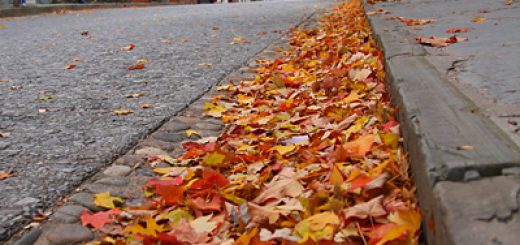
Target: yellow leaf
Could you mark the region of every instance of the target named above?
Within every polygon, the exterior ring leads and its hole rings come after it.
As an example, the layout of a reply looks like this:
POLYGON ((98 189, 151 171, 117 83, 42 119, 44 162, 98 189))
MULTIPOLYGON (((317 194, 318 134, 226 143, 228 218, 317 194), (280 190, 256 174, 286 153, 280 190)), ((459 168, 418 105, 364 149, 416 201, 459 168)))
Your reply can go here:
POLYGON ((238 149, 237 147, 237 151, 247 151, 251 149, 253 149, 256 147, 254 146, 247 145, 244 145, 240 146, 238 149))
POLYGON ((215 152, 214 152, 210 154, 202 161, 204 162, 206 166, 217 167, 222 167, 225 165, 223 164, 226 157, 225 155, 215 152))
POLYGON ((111 196, 109 192, 105 192, 103 193, 99 193, 95 195, 95 197, 94 202, 96 206, 107 208, 115 208, 115 206, 114 202, 118 203, 122 203, 123 201, 123 199, 116 197, 111 196))
POLYGON ((206 114, 212 117, 214 117, 218 118, 222 117, 222 113, 228 111, 224 107, 216 105, 212 103, 206 103, 203 108, 207 110, 206 114))
POLYGON ((237 102, 241 104, 250 104, 254 102, 254 98, 252 97, 241 94, 238 94, 237 98, 237 102))
POLYGON ((333 168, 330 176, 329 181, 332 185, 341 185, 344 181, 343 177, 341 173, 341 172, 337 166, 333 166, 333 168))
POLYGON ((479 17, 472 19, 472 23, 473 22, 479 23, 487 21, 487 18, 479 17))
POLYGON ((408 231, 410 236, 412 236, 420 229, 421 223, 421 217, 420 213, 416 210, 412 209, 408 210, 399 210, 388 215, 388 220, 398 225, 403 227, 408 231))
POLYGON ((354 90, 345 98, 342 100, 346 103, 351 103, 355 101, 357 101, 365 96, 366 95, 362 92, 354 90))
POLYGON ((380 136, 381 139, 385 145, 389 146, 393 149, 397 148, 399 141, 399 136, 396 134, 389 132, 385 133, 381 133, 380 136))
POLYGON ((145 59, 140 59, 136 60, 136 63, 141 64, 148 64, 149 62, 149 60, 145 59))
POLYGON ((295 226, 294 231, 301 239, 297 242, 302 243, 306 242, 310 237, 313 241, 317 241, 323 239, 328 240, 332 240, 334 232, 335 227, 337 227, 340 223, 339 217, 335 213, 331 212, 324 212, 312 216, 302 221, 295 226))
POLYGON ((258 231, 258 227, 254 227, 254 228, 250 230, 243 233, 237 240, 235 244, 236 245, 247 245, 251 244, 251 240, 257 235, 258 231))
POLYGON ((386 233, 376 244, 377 245, 383 245, 400 237, 401 237, 406 230, 404 227, 400 226, 395 226, 386 233))
POLYGON ((192 135, 196 135, 201 138, 202 138, 202 135, 198 132, 197 131, 192 129, 189 129, 185 131, 186 135, 188 138, 192 136, 192 135))
POLYGON ((270 148, 269 151, 277 151, 280 155, 284 155, 292 151, 296 148, 294 145, 282 146, 278 145, 270 148))
POLYGON ((148 216, 147 219, 146 224, 146 228, 137 223, 131 226, 126 227, 123 232, 127 232, 130 233, 134 235, 140 234, 146 236, 150 236, 155 237, 157 236, 157 232, 161 232, 164 230, 162 226, 157 224, 155 220, 150 216, 148 216))
POLYGON ((154 172, 160 175, 163 175, 169 173, 177 168, 173 167, 165 167, 163 168, 154 168, 153 171, 154 172))
POLYGON ((117 109, 113 111, 114 114, 118 116, 123 116, 133 113, 130 109, 126 108, 128 109, 117 109))

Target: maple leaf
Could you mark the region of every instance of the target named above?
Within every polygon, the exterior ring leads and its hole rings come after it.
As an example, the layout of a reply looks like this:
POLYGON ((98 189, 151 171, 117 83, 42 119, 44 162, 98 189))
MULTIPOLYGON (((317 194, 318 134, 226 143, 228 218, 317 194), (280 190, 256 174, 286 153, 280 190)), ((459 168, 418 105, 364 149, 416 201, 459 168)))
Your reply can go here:
POLYGON ((168 235, 175 237, 175 239, 183 243, 184 244, 204 244, 211 240, 211 238, 208 233, 197 233, 185 219, 181 219, 177 224, 176 227, 175 225, 169 233, 168 231, 168 235))
POLYGON ((204 158, 203 162, 205 166, 216 167, 223 167, 227 165, 225 161, 226 157, 226 156, 217 152, 213 152, 204 158))
POLYGON ((257 236, 258 232, 258 227, 254 227, 254 228, 247 231, 242 234, 237 240, 235 244, 236 245, 248 245, 253 243, 251 242, 253 239, 253 238, 257 236))
POLYGON ((339 217, 335 213, 331 212, 325 212, 316 214, 300 222, 295 226, 294 231, 300 238, 298 243, 302 243, 306 242, 310 238, 315 242, 321 240, 332 240, 334 230, 340 223, 339 217))
POLYGON ((64 67, 64 69, 71 70, 71 69, 75 69, 76 67, 76 65, 68 65, 64 67))
POLYGON ((398 210, 389 214, 388 216, 388 220, 406 229, 411 238, 420 229, 421 223, 421 217, 420 212, 414 209, 410 209, 406 210, 398 210))
POLYGON ((105 193, 101 193, 95 194, 94 201, 95 205, 101 207, 108 208, 110 209, 115 208, 115 204, 113 203, 122 203, 123 201, 123 199, 116 197, 111 196, 109 192, 103 192, 105 193))
POLYGON ((202 216, 190 222, 190 227, 197 233, 210 233, 217 227, 217 223, 214 221, 210 221, 211 217, 212 218, 212 215, 202 216))
POLYGON ((155 237, 157 236, 157 232, 161 232, 165 229, 161 226, 163 225, 158 225, 155 220, 151 216, 147 216, 146 223, 146 227, 141 226, 138 222, 132 225, 125 228, 124 232, 130 233, 134 235, 138 235, 155 237))
POLYGON ((383 245, 387 243, 388 242, 393 241, 398 239, 401 240, 406 237, 406 230, 404 227, 389 223, 390 224, 385 224, 377 225, 375 228, 365 234, 370 238, 369 244, 372 245, 383 245))
POLYGON ((359 156, 366 156, 369 151, 370 153, 373 144, 375 143, 375 139, 374 135, 369 134, 361 137, 353 141, 348 142, 342 145, 342 148, 346 150, 347 152, 352 153, 359 156))
POLYGON ((86 209, 82 210, 82 211, 80 219, 83 226, 91 225, 94 229, 98 229, 102 228, 105 224, 109 224, 113 222, 112 217, 112 216, 116 216, 120 214, 122 212, 118 209, 114 209, 102 212, 97 212, 99 213, 92 214, 86 209))
POLYGON ((270 199, 279 199, 285 197, 296 197, 302 194, 305 188, 301 185, 297 179, 291 178, 283 178, 285 179, 274 180, 265 186, 262 191, 253 201, 257 203, 262 203, 270 199))
POLYGON ((361 203, 358 204, 352 207, 348 208, 344 211, 344 216, 346 220, 353 218, 365 219, 369 217, 376 217, 384 215, 388 212, 384 209, 381 203, 384 197, 385 196, 381 195, 367 202, 361 203))

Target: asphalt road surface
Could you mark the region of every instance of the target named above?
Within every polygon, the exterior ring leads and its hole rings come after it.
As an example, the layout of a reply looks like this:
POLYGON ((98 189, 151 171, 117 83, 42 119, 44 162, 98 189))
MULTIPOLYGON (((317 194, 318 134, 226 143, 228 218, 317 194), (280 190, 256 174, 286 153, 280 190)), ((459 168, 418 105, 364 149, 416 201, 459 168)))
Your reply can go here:
POLYGON ((172 6, 85 11, 20 18, 0 21, 5 28, 0 29, 0 131, 5 137, 0 137, 0 171, 14 171, 16 175, 0 182, 0 240, 5 239, 9 230, 32 215, 38 209, 45 209, 65 194, 69 193, 84 180, 130 147, 138 140, 213 86, 228 73, 240 67, 249 58, 281 36, 279 30, 285 31, 303 21, 320 7, 328 6, 330 1, 298 1, 262 2, 243 4, 172 6), (133 113, 126 116, 115 116, 113 110, 129 108, 133 113), (134 65, 139 62, 146 63, 143 70, 127 70, 128 66, 134 65), (139 98, 125 98, 126 94, 145 93, 139 98), (144 110, 138 107, 145 102, 152 108, 144 110), (132 51, 121 49, 131 44, 136 45, 132 51), (75 65, 75 69, 64 69, 70 65, 75 65))

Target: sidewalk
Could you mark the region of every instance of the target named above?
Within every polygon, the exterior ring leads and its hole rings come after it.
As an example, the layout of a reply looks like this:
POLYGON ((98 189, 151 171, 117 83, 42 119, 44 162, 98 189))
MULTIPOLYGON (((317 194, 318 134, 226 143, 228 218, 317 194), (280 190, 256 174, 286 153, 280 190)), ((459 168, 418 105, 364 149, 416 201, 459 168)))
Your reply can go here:
POLYGON ((385 57, 395 103, 399 106, 405 140, 416 177, 420 202, 426 219, 426 231, 429 244, 517 244, 519 239, 520 219, 517 196, 520 188, 520 153, 519 149, 520 89, 518 64, 520 55, 518 30, 520 2, 514 1, 416 1, 398 3, 380 3, 373 5, 367 4, 366 9, 373 29, 385 51, 385 57), (434 46, 448 46, 439 48, 418 44, 416 38, 449 37, 454 35, 469 40, 450 44, 441 42, 437 39, 419 39, 423 42, 433 42, 434 46), (374 12, 390 12, 385 14, 374 14, 374 12), (394 17, 402 17, 402 23, 394 17))

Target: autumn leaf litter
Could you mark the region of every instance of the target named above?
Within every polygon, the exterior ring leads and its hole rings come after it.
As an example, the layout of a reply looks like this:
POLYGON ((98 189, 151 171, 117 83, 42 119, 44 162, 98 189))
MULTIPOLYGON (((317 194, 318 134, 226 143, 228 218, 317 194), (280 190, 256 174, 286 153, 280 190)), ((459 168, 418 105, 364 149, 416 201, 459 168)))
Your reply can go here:
MULTIPOLYGON (((399 126, 394 117, 395 111, 388 102, 382 52, 376 46, 366 21, 360 1, 356 0, 337 7, 314 28, 293 30, 291 34, 291 49, 283 51, 284 57, 274 60, 261 60, 262 67, 255 69, 258 74, 253 80, 218 87, 229 96, 218 96, 204 106, 207 116, 221 119, 226 125, 225 131, 218 137, 205 138, 196 131, 186 131, 187 135, 196 135, 200 139, 182 143, 185 153, 177 158, 162 155, 149 158, 152 167, 161 161, 171 166, 153 169, 159 176, 150 180, 142 189, 150 202, 144 206, 121 207, 124 200, 105 193, 97 194, 95 203, 109 210, 96 213, 83 212, 81 219, 82 224, 97 230, 100 240, 91 244, 255 244, 385 244, 389 242, 416 244, 419 236, 421 219, 399 131, 399 126)), ((123 109, 114 114, 126 114, 123 109)))

